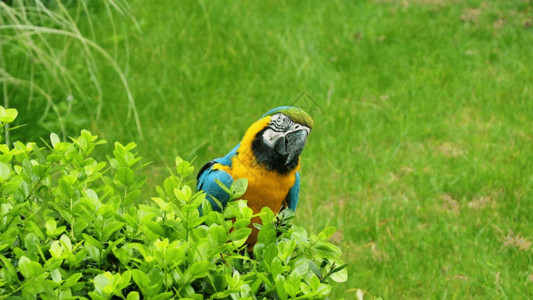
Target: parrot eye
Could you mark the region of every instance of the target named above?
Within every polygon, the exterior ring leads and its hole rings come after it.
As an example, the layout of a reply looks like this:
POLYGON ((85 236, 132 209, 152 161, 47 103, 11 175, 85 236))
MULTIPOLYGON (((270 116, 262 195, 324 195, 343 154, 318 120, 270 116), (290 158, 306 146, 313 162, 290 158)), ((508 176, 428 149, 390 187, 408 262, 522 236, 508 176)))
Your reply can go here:
POLYGON ((292 120, 288 117, 280 113, 278 113, 271 118, 271 124, 274 129, 283 131, 287 130, 291 126, 292 120))

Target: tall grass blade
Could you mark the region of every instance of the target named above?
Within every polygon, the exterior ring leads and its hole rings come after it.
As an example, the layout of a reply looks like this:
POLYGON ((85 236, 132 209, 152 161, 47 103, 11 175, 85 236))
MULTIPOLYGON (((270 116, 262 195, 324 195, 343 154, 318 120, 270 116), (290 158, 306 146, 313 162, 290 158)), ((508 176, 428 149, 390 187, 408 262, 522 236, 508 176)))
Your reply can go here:
MULTIPOLYGON (((87 101, 94 98, 97 104, 95 109, 88 110, 99 120, 103 109, 104 97, 101 84, 102 80, 99 74, 102 67, 101 57, 117 75, 125 91, 128 105, 128 116, 132 114, 138 134, 142 139, 142 129, 134 98, 129 86, 125 71, 120 67, 118 62, 119 56, 118 32, 115 20, 115 12, 118 16, 130 18, 138 30, 138 24, 130 14, 128 4, 122 0, 103 0, 104 16, 111 24, 113 49, 112 55, 96 42, 93 22, 94 14, 85 1, 73 2, 54 1, 49 2, 38 0, 32 2, 17 0, 9 4, 0 0, 0 77, 5 108, 9 107, 9 99, 8 85, 14 85, 28 89, 27 107, 29 111, 37 95, 46 99, 46 107, 41 118, 42 121, 51 109, 57 117, 57 121, 62 133, 65 134, 65 125, 61 117, 71 112, 72 102, 68 103, 60 109, 58 103, 72 98, 81 99, 87 108, 95 107, 87 101), (76 57, 86 67, 81 71, 86 72, 90 85, 86 84, 87 80, 81 81, 79 71, 72 69, 72 57, 76 57), (89 33, 84 34, 79 26, 80 22, 87 24, 89 33), (67 98, 60 100, 58 90, 67 98)), ((128 68, 127 53, 125 70, 128 68)))

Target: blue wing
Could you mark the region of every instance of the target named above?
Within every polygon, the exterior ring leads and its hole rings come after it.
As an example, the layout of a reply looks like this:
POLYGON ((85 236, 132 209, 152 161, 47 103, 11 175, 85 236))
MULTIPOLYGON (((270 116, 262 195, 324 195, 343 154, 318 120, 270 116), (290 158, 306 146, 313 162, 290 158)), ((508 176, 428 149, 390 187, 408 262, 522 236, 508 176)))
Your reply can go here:
POLYGON ((239 146, 238 144, 233 150, 229 152, 226 156, 212 160, 202 167, 197 176, 197 191, 202 190, 207 194, 207 198, 215 211, 221 211, 226 205, 229 199, 229 195, 220 187, 216 181, 216 179, 229 188, 233 182, 233 179, 230 174, 222 170, 213 170, 213 167, 216 163, 231 167, 232 163, 231 159, 236 153, 239 146), (213 200, 213 198, 217 199, 222 204, 222 208, 213 200))
POLYGON ((298 202, 300 187, 300 179, 299 172, 295 172, 296 179, 294 184, 291 188, 288 193, 286 201, 288 205, 288 207, 294 211, 295 211, 298 202))

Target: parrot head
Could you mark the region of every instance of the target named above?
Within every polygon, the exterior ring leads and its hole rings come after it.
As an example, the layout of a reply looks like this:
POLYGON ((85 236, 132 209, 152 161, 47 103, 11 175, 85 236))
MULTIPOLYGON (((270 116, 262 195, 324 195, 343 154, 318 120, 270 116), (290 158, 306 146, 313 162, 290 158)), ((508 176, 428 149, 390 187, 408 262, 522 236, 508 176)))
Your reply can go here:
POLYGON ((312 118, 305 112, 301 109, 296 107, 285 106, 273 109, 266 113, 263 118, 269 118, 269 123, 256 134, 252 143, 252 150, 258 162, 263 165, 269 170, 274 170, 282 174, 286 174, 296 168, 299 163, 299 157, 304 147, 313 124, 312 118))

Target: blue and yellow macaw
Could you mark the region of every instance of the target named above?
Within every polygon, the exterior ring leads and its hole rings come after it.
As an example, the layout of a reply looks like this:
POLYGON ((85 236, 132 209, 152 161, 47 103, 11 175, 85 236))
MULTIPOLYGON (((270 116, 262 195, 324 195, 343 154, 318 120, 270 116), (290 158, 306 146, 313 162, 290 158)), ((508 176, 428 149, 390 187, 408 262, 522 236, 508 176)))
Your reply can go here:
MULTIPOLYGON (((248 200, 248 205, 256 215, 263 207, 268 206, 274 213, 286 208, 295 210, 298 202, 300 183, 299 171, 300 165, 300 155, 313 125, 313 120, 307 113, 297 107, 283 106, 271 110, 264 115, 249 127, 240 143, 229 152, 226 156, 212 160, 202 167, 198 174, 197 190, 205 191, 213 209, 219 211, 223 209, 211 198, 215 198, 225 207, 230 196, 217 184, 216 179, 228 187, 238 178, 248 178, 248 188, 242 199, 248 200)), ((257 230, 252 225, 252 232, 247 241, 247 245, 254 245, 257 240, 257 230)), ((252 223, 261 223, 260 217, 252 218, 252 223)))

